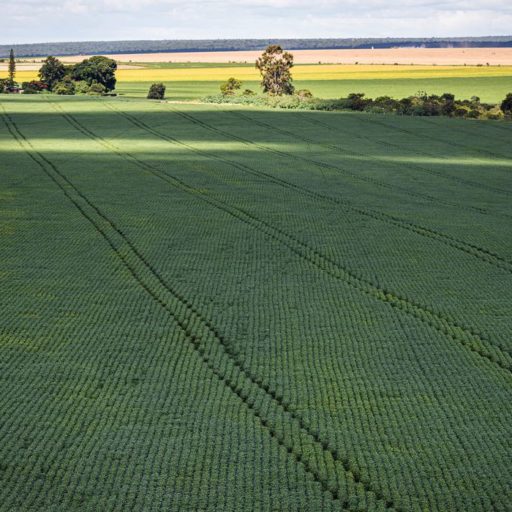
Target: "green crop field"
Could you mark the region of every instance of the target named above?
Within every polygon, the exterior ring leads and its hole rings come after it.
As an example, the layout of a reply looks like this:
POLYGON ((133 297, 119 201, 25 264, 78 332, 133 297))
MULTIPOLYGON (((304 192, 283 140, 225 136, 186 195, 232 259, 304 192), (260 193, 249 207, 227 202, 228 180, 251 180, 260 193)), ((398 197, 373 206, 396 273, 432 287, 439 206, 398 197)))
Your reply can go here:
POLYGON ((360 114, 264 110, 224 106, 162 103, 133 99, 11 95, 0 98, 0 511, 9 511, 397 511, 511 511, 512 488, 512 124, 360 114))
MULTIPOLYGON (((352 93, 363 93, 372 98, 386 95, 396 98, 412 96, 420 91, 440 95, 446 93, 455 94, 458 99, 469 99, 474 96, 480 97, 483 102, 500 103, 512 89, 512 66, 486 66, 360 65, 300 64, 292 70, 296 89, 308 89, 318 98, 340 98, 352 93)), ((161 82, 167 86, 166 97, 172 100, 195 100, 220 92, 220 87, 231 75, 243 81, 242 88, 260 92, 260 77, 253 64, 215 63, 143 63, 129 62, 122 64, 116 74, 117 78, 116 92, 121 96, 145 98, 152 83, 161 82), (135 66, 139 66, 134 69, 124 69, 135 66)), ((19 71, 16 76, 19 82, 38 79, 37 69, 19 71)))
MULTIPOLYGON (((415 79, 407 78, 394 80, 373 78, 361 79, 331 80, 327 79, 317 80, 295 80, 296 89, 309 89, 318 98, 336 98, 345 97, 354 92, 363 92, 371 98, 387 95, 397 98, 401 98, 414 95, 421 91, 439 95, 449 92, 461 99, 468 99, 474 96, 479 96, 483 102, 498 103, 502 101, 508 92, 512 91, 512 77, 458 77, 454 78, 429 78, 415 79)), ((164 81, 167 87, 166 97, 172 100, 195 100, 210 95, 219 94, 222 81, 164 81)), ((145 98, 152 82, 142 81, 123 81, 118 83, 117 91, 121 96, 145 98)), ((258 81, 244 81, 242 87, 251 89, 256 92, 260 92, 260 85, 258 81)))

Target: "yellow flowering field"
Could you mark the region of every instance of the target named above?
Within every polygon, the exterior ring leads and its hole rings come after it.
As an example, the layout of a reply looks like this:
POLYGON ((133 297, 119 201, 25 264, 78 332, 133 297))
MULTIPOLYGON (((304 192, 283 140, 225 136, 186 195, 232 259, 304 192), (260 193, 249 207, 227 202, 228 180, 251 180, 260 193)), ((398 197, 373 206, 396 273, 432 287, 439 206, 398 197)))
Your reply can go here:
MULTIPOLYGON (((394 79, 455 78, 486 77, 497 77, 512 76, 512 66, 428 66, 416 65, 412 66, 398 65, 297 65, 293 70, 293 75, 296 80, 335 80, 394 79)), ((181 81, 221 81, 233 76, 239 79, 247 81, 259 79, 259 74, 257 70, 251 67, 243 66, 231 67, 175 68, 156 68, 152 67, 135 69, 121 69, 117 71, 118 82, 181 81)), ((21 82, 29 80, 37 79, 37 70, 26 70, 17 72, 17 80, 21 82)))

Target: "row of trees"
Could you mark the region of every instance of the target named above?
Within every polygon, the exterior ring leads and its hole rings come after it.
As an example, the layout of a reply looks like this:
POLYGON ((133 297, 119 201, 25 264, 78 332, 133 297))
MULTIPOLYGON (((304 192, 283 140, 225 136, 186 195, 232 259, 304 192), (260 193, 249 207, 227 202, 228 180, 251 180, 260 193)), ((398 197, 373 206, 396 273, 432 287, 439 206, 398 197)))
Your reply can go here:
POLYGON ((13 50, 11 49, 8 68, 8 77, 0 80, 0 92, 17 92, 21 90, 25 93, 36 93, 47 90, 57 94, 72 95, 77 93, 90 94, 105 94, 115 90, 117 64, 115 60, 101 56, 95 56, 73 65, 65 65, 58 59, 52 56, 47 57, 43 62, 39 72, 39 80, 24 82, 20 85, 15 81, 16 63, 13 50))
MULTIPOLYGON (((219 39, 191 40, 101 41, 38 43, 17 45, 15 49, 20 56, 27 57, 37 57, 43 55, 60 55, 127 54, 173 52, 235 51, 261 51, 269 45, 278 45, 296 50, 305 49, 359 49, 363 48, 418 47, 452 48, 457 47, 467 48, 472 47, 512 47, 512 36, 440 38, 342 38, 294 39, 219 39)), ((7 57, 9 50, 8 46, 0 45, 0 57, 7 57)))
POLYGON ((116 81, 115 73, 117 69, 117 64, 115 60, 101 56, 95 56, 74 65, 65 65, 58 59, 52 56, 48 56, 45 60, 39 72, 40 81, 47 86, 48 90, 60 94, 70 94, 81 93, 100 94, 107 93, 115 89, 116 81))

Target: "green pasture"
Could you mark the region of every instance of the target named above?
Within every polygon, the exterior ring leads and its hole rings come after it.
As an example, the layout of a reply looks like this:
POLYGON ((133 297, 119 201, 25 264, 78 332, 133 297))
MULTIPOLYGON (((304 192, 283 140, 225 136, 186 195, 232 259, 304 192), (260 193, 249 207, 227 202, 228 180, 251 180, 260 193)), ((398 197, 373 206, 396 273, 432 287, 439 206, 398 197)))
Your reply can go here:
MULTIPOLYGON (((506 123, 343 113, 284 111, 211 105, 162 103, 127 97, 143 93, 145 86, 135 84, 122 90, 127 96, 105 98, 4 95, 0 105, 0 511, 315 511, 505 512, 510 510, 512 469, 512 126, 506 123)), ((208 82, 194 90, 184 83, 168 86, 171 99, 188 99, 208 94, 208 82)), ((318 95, 364 90, 363 84, 322 84, 309 87, 318 95)), ((461 94, 486 96, 482 83, 498 94, 496 82, 459 83, 461 94)), ((394 83, 397 96, 426 86, 394 83)), ((437 85, 458 94, 454 81, 437 85)))
MULTIPOLYGON (((335 98, 344 97, 353 92, 363 92, 369 97, 375 98, 386 95, 397 98, 407 97, 415 94, 419 91, 425 91, 430 94, 442 94, 448 92, 455 94, 458 98, 469 99, 473 96, 479 96, 483 102, 496 103, 501 102, 508 92, 512 91, 512 77, 469 77, 463 78, 396 79, 328 80, 295 81, 296 89, 309 89, 316 96, 322 98, 335 98)), ((177 81, 175 82, 165 82, 167 97, 172 100, 193 100, 219 93, 222 81, 177 81)), ((152 82, 118 82, 117 92, 121 95, 132 97, 145 97, 152 82)), ((248 81, 243 83, 242 88, 247 88, 260 93, 259 81, 248 81)))

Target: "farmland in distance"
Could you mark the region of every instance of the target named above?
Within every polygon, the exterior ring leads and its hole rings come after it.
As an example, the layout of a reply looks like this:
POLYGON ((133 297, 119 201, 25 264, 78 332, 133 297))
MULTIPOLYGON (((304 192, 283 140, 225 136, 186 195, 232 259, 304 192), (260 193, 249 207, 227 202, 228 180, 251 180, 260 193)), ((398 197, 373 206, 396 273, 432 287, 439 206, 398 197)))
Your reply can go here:
MULTIPOLYGON (((483 102, 500 103, 512 87, 512 68, 510 64, 490 66, 480 65, 434 65, 346 64, 298 64, 293 68, 296 89, 308 89, 318 98, 339 98, 355 92, 361 92, 372 98, 386 95, 396 98, 401 98, 414 95, 421 91, 439 95, 449 92, 461 99, 469 99, 473 96, 479 96, 483 102)), ((248 88, 256 92, 260 90, 260 77, 253 63, 177 62, 147 62, 142 60, 119 60, 119 69, 116 75, 118 80, 116 90, 119 95, 130 97, 145 97, 152 82, 162 82, 167 86, 166 97, 172 100, 196 100, 212 94, 218 94, 220 85, 232 76, 243 81, 243 89, 248 88)), ((39 63, 27 62, 18 65, 17 79, 21 82, 37 79, 39 63)), ((6 72, 6 64, 0 64, 0 72, 6 72)))
POLYGON ((509 511, 512 473, 512 229, 512 127, 506 123, 342 113, 293 112, 210 105, 181 105, 122 98, 102 99, 10 96, 0 99, 0 411, 0 510, 426 511, 509 511))

